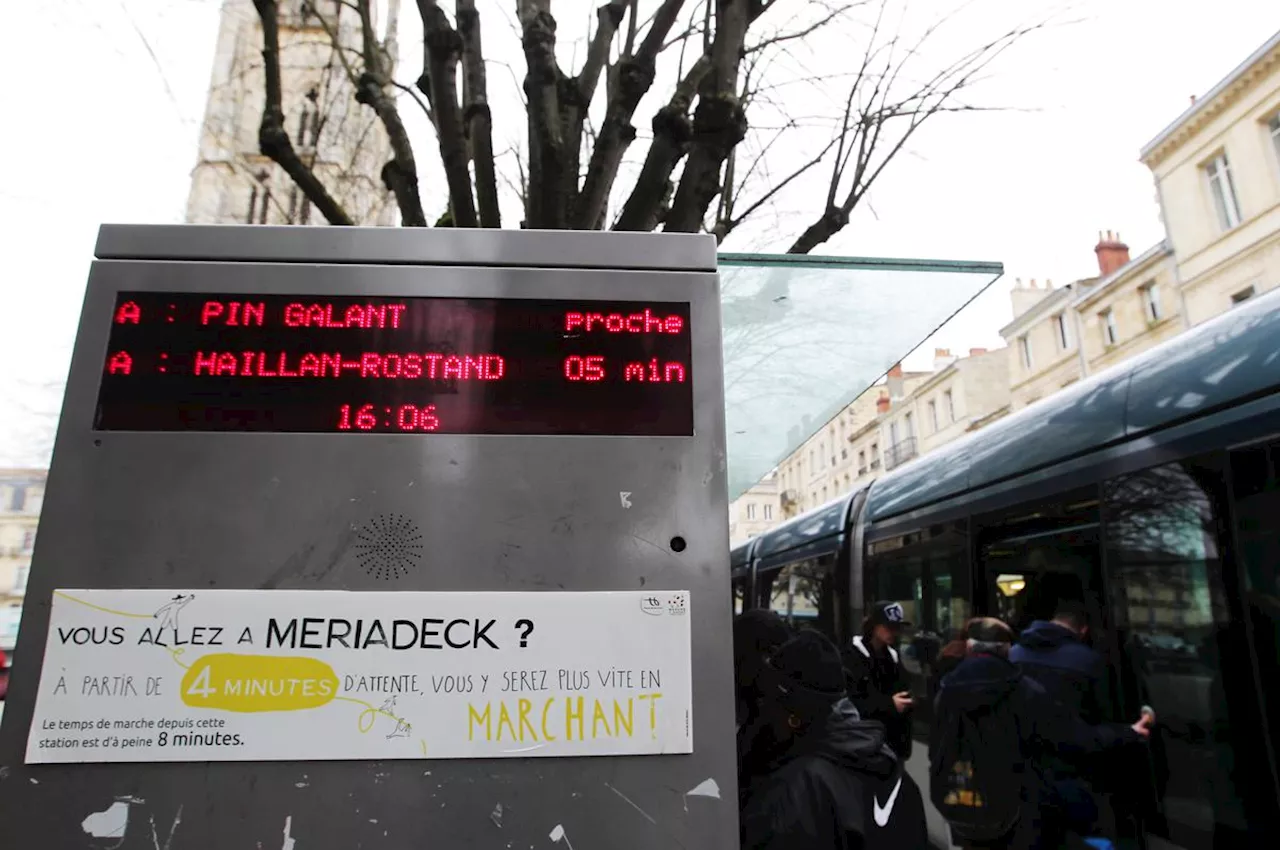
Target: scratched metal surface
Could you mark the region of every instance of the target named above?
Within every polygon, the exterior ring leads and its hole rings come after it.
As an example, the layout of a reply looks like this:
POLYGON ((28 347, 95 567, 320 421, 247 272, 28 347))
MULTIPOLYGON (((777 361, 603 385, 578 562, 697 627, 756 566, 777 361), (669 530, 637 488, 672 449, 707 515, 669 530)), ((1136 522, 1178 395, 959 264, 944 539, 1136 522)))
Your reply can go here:
MULTIPOLYGON (((158 850, 365 848, 546 848, 656 850, 680 847, 726 850, 737 846, 721 360, 717 279, 706 272, 518 270, 504 233, 494 232, 493 268, 100 261, 93 266, 68 384, 0 741, 0 843, 6 848, 106 848, 158 850), (459 590, 580 590, 689 589, 693 594, 694 754, 682 756, 506 760, 25 766, 23 756, 44 646, 51 590, 57 586, 459 590), (114 295, 118 289, 498 296, 690 300, 693 315, 694 438, 605 438, 95 433, 90 428, 114 295), (429 542, 420 569, 393 583, 366 576, 353 549, 354 529, 382 513, 404 514, 420 527, 429 542), (668 544, 678 534, 689 543, 678 555, 668 544), (621 507, 621 491, 630 491, 631 509, 621 507)), ((448 240, 435 242, 447 263, 448 240)), ((646 235, 643 251, 661 245, 646 235)))

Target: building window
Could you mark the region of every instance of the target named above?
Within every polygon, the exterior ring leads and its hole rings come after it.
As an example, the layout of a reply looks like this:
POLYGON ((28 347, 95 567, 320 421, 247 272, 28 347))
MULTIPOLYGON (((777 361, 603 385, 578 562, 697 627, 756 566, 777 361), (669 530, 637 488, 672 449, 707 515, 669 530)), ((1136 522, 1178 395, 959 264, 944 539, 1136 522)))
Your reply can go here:
POLYGON ((1231 297, 1232 306, 1240 304, 1250 299, 1256 294, 1256 288, 1251 285, 1235 293, 1231 297))
POLYGON ((899 432, 898 421, 890 423, 889 434, 891 447, 899 444, 899 432))
POLYGON ((936 400, 930 400, 928 403, 928 409, 931 426, 934 432, 938 431, 940 426, 939 425, 938 413, 936 400))
POLYGON ((258 186, 252 186, 251 191, 246 219, 246 224, 253 224, 255 219, 258 199, 258 186))
POLYGON ((1144 308, 1144 313, 1147 321, 1153 323, 1159 321, 1162 317, 1159 291, 1155 282, 1151 281, 1141 286, 1139 290, 1144 308))
POLYGON ((747 520, 754 520, 756 515, 756 505, 753 503, 749 503, 746 507, 747 520))
POLYGON ((880 461, 880 457, 878 445, 878 442, 872 442, 870 449, 870 468, 875 469, 879 467, 880 461))
POLYGON ((842 448, 840 454, 841 460, 848 460, 848 448, 842 448))
POLYGON ((860 450, 858 453, 858 474, 860 475, 866 473, 866 455, 865 450, 860 450))
POLYGON ((1054 325, 1058 340, 1060 350, 1065 351, 1070 347, 1070 343, 1069 324, 1065 313, 1059 313, 1054 318, 1054 325))
POLYGON ((904 417, 905 434, 908 439, 914 438, 915 434, 915 428, 912 414, 909 411, 904 417))
POLYGON ((21 546, 21 554, 30 554, 33 550, 36 534, 35 529, 31 529, 23 531, 23 538, 21 546))
POLYGON ((1278 161, 1280 158, 1280 113, 1275 114, 1268 123, 1269 132, 1278 161))
POLYGON ((1032 367, 1032 356, 1028 336, 1024 335, 1018 337, 1019 350, 1022 363, 1025 369, 1030 370, 1032 367))
POLYGON ((945 405, 949 423, 956 421, 956 415, 952 390, 947 390, 943 392, 945 405))
POLYGON ((809 464, 810 474, 816 474, 816 456, 815 451, 811 449, 809 453, 809 464))
POLYGON ((821 490, 822 496, 822 503, 825 504, 828 498, 828 489, 825 485, 821 490))
POLYGON ((767 521, 773 519, 772 504, 765 504, 763 507, 763 518, 767 521))
POLYGON ((24 593, 27 585, 30 568, 30 563, 18 564, 13 587, 14 592, 24 593))
POLYGON ((1223 230, 1228 230, 1240 224, 1241 215, 1228 160, 1225 153, 1221 153, 1204 166, 1205 171, 1219 224, 1223 230))
POLYGON ((1104 344, 1106 346, 1114 346, 1118 341, 1118 333, 1117 328, 1112 310, 1108 309, 1098 313, 1099 321, 1101 325, 1104 344))

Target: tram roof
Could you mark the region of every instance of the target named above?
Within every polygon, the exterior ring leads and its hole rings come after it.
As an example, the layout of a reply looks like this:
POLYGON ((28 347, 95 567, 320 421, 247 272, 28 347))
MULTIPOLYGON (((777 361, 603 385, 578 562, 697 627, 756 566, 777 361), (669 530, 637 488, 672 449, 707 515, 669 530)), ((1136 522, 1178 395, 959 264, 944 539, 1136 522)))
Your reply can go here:
POLYGON ((1095 449, 1200 416, 1241 401, 1280 390, 1280 289, 1245 302, 1236 308, 1131 359, 1077 383, 988 426, 914 460, 873 483, 863 515, 872 523, 1090 452, 1095 449))
POLYGON ((756 538, 750 556, 765 569, 778 563, 789 562, 802 558, 822 556, 838 550, 847 528, 851 503, 861 490, 854 490, 787 521, 756 538))

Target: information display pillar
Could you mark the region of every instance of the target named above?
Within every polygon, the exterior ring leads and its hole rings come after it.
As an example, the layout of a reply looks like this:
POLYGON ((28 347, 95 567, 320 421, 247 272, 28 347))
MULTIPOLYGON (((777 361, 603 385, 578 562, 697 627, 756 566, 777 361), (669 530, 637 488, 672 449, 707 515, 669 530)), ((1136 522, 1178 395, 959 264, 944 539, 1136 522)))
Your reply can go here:
POLYGON ((735 848, 737 835, 720 312, 713 237, 637 234, 284 227, 103 226, 91 272, 61 418, 0 739, 0 828, 5 846, 183 850, 355 848, 735 848))

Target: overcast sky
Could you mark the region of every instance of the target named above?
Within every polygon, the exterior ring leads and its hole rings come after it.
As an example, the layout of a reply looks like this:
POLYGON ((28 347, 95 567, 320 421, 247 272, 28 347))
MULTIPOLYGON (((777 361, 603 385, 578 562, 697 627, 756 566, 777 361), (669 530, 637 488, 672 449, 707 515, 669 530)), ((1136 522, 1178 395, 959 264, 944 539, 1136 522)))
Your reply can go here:
MULTIPOLYGON (((1074 4, 1077 23, 1056 27, 1005 58, 981 91, 981 102, 1017 109, 951 118, 922 131, 906 154, 892 165, 846 231, 819 250, 825 254, 1003 261, 1008 275, 907 361, 909 367, 927 367, 935 344, 955 350, 1001 344, 998 329, 1010 320, 1007 291, 1015 276, 1066 282, 1095 272, 1093 246, 1099 229, 1119 230, 1136 255, 1162 237, 1151 178, 1136 156, 1141 147, 1280 27, 1280 4, 1272 0, 1217 0, 1211 5, 1163 0, 1084 0, 1074 4)), ((97 226, 102 222, 180 222, 209 78, 220 3, 213 0, 43 0, 8 8, 9 44, 0 57, 6 130, 0 138, 0 464, 42 462, 40 435, 52 427, 66 370, 97 226)), ((793 237, 805 224, 793 195, 770 227, 725 246, 738 252, 778 246, 762 241, 771 230, 793 237)), ((404 63, 408 76, 417 76, 416 26, 406 21, 404 63)), ((521 74, 523 59, 496 39, 489 59, 508 61, 521 74)), ((513 0, 481 1, 482 14, 510 16, 513 0)), ((915 12, 928 16, 944 0, 915 0, 915 12)), ((981 18, 956 38, 980 38, 981 18)), ((587 5, 558 0, 557 11, 587 5)), ((414 3, 404 3, 406 19, 416 18, 414 3)), ((848 61, 833 49, 827 64, 848 61)))

